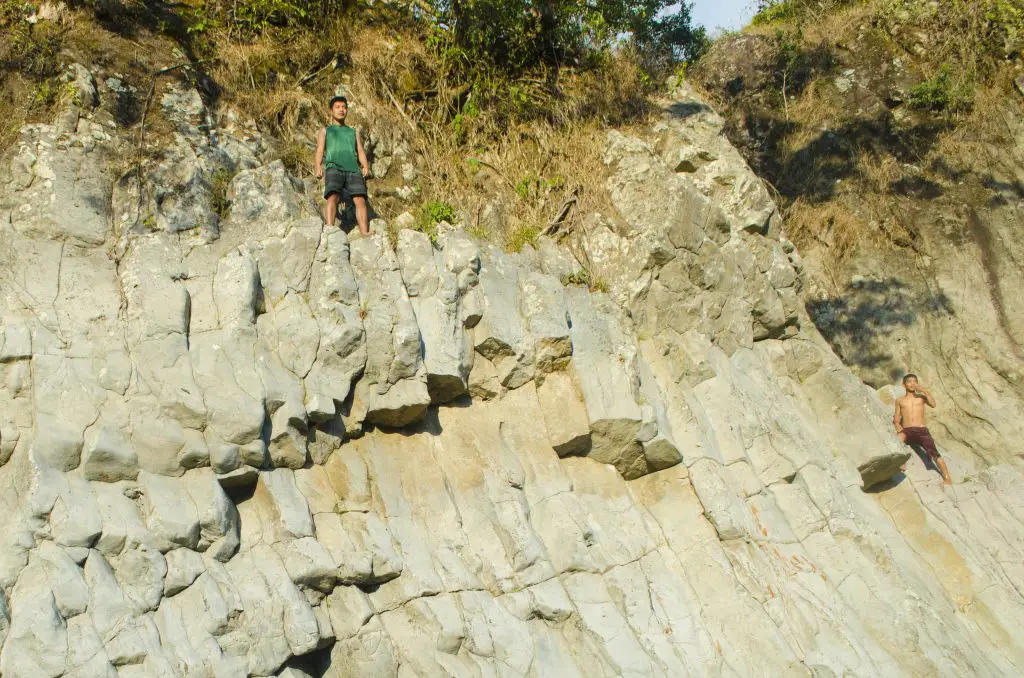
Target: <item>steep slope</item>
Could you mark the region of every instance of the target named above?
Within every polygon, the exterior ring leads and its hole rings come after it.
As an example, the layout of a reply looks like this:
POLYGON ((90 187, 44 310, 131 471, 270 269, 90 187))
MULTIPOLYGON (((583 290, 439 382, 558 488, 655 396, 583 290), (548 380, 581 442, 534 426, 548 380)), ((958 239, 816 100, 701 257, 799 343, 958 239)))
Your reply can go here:
MULTIPOLYGON (((1012 675, 1024 669, 1024 646, 1015 632, 1024 621, 1024 477, 1006 465, 963 479, 963 457, 949 454, 959 484, 947 489, 914 458, 907 477, 897 471, 909 455, 891 436, 887 408, 838 359, 803 311, 803 267, 764 188, 724 138, 721 119, 681 83, 640 136, 611 131, 606 142, 607 189, 618 214, 594 214, 564 244, 545 239, 515 255, 475 241, 462 229, 441 225, 437 239, 404 229, 394 249, 383 234, 357 240, 325 227, 280 162, 269 162, 259 135, 232 125, 230 111, 208 110, 196 91, 176 87, 159 99, 176 135, 154 172, 115 185, 105 162, 130 149, 131 133, 95 122, 90 95, 54 125, 30 125, 4 163, 0 230, 1 486, 6 517, 0 529, 0 669, 4 676, 349 676, 1012 675), (219 222, 206 176, 221 165, 238 171, 227 191, 231 213, 219 222), (873 497, 861 487, 891 477, 890 489, 873 497)), ((75 68, 75 83, 86 96, 98 86, 87 69, 75 68)))
MULTIPOLYGON (((984 20, 959 32, 935 19, 937 4, 870 2, 847 6, 721 40, 695 72, 694 77, 722 108, 728 134, 757 172, 775 187, 788 215, 787 231, 799 247, 808 271, 807 311, 846 365, 891 403, 901 375, 916 372, 933 388, 939 403, 934 428, 941 443, 964 458, 973 474, 993 463, 1021 464, 1024 414, 1024 309, 1019 289, 1024 277, 1021 243, 1024 152, 1024 99, 1014 80, 1021 82, 1020 33, 993 55, 971 56, 987 26, 984 20), (954 60, 935 67, 955 47, 975 59, 961 69, 954 60), (958 99, 974 95, 971 109, 958 99)), ((1011 4, 956 3, 956 12, 1005 8, 1011 4)), ((989 31, 998 39, 994 15, 989 31)))

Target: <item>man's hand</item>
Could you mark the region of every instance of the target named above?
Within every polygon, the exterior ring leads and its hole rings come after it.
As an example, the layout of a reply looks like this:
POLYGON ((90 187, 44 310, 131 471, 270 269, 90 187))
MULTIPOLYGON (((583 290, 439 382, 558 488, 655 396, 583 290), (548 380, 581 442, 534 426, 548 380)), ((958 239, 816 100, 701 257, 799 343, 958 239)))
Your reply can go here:
POLYGON ((361 167, 361 172, 362 176, 364 179, 369 177, 370 173, 369 167, 365 165, 364 165, 362 166, 361 167))
POLYGON ((319 180, 323 178, 323 168, 318 166, 316 169, 316 176, 319 180))
POLYGON ((936 406, 936 402, 934 398, 927 389, 919 385, 914 392, 914 396, 924 399, 927 405, 933 408, 936 406))

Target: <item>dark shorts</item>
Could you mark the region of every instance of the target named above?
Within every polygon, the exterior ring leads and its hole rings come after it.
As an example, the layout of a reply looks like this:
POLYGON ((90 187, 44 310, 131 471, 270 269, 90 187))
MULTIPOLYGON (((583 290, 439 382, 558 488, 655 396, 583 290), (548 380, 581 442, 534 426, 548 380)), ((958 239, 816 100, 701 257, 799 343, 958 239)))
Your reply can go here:
POLYGON ((928 455, 933 460, 937 459, 941 456, 938 451, 934 440, 926 427, 904 427, 903 432, 906 437, 905 443, 909 445, 919 445, 928 455))
POLYGON ((367 196, 367 188, 364 178, 357 172, 342 171, 327 167, 324 177, 325 184, 324 191, 324 199, 328 198, 332 194, 337 194, 343 198, 355 196, 367 196))

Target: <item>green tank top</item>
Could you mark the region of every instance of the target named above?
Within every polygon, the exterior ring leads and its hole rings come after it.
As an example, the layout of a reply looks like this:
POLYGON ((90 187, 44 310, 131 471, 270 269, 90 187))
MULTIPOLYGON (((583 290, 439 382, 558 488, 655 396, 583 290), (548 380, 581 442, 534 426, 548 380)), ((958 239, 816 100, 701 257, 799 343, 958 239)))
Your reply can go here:
POLYGON ((325 142, 324 167, 344 171, 359 173, 360 169, 357 153, 356 134, 354 127, 331 124, 326 127, 325 142))

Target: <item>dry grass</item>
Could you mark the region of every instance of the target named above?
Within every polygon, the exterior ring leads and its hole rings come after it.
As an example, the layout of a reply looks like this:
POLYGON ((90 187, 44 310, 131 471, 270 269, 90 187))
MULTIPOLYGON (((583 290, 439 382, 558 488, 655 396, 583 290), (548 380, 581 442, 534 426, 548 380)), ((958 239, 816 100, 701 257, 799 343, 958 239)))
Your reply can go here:
POLYGON ((856 171, 857 178, 862 187, 875 194, 886 194, 894 183, 905 175, 905 170, 897 160, 892 155, 882 155, 866 152, 862 152, 857 156, 856 171))
POLYGON ((0 152, 4 151, 17 139, 20 129, 29 119, 32 114, 34 98, 32 85, 23 78, 17 75, 13 75, 0 81, 0 152))
MULTIPOLYGON (((573 195, 574 200, 565 220, 565 231, 591 211, 612 211, 604 187, 605 169, 601 160, 606 126, 644 123, 650 84, 642 79, 632 56, 623 53, 586 72, 563 69, 555 92, 544 80, 525 77, 512 81, 483 75, 471 89, 463 80, 466 70, 429 45, 421 27, 354 22, 344 15, 320 30, 271 30, 243 44, 223 28, 211 27, 196 39, 207 71, 219 88, 218 103, 236 109, 244 120, 251 118, 274 145, 273 151, 297 176, 313 174, 313 143, 317 129, 328 121, 326 101, 339 90, 350 98, 350 122, 381 137, 401 136, 409 143, 420 176, 415 181, 418 197, 409 203, 383 196, 374 201, 377 212, 390 221, 405 209, 416 213, 420 204, 440 200, 456 207, 465 228, 514 250, 532 243, 573 195), (479 220, 485 204, 501 202, 505 218, 502 225, 491 229, 479 220)), ((70 12, 65 51, 71 59, 120 71, 145 94, 152 73, 172 63, 173 39, 142 28, 129 38, 107 31, 85 10, 70 12)), ((32 103, 39 83, 9 74, 0 101, 0 113, 10 126, 0 128, 0 149, 11 142, 24 121, 53 115, 32 103)), ((158 105, 150 106, 146 124, 147 148, 160 144, 166 131, 158 105)), ((374 180, 370 192, 404 185, 396 164, 386 178, 374 180)), ((179 71, 157 79, 153 102, 172 81, 189 76, 179 71)))
POLYGON ((838 262, 843 260, 860 244, 873 237, 876 230, 867 222, 837 200, 817 205, 798 200, 788 208, 786 215, 786 231, 788 236, 799 248, 808 250, 826 247, 832 260, 838 262))
MULTIPOLYGON (((808 10, 799 23, 807 40, 811 42, 832 41, 839 35, 848 35, 873 17, 876 11, 867 3, 844 4, 833 2, 823 2, 808 6, 808 10)), ((788 26, 793 22, 779 22, 759 25, 749 25, 743 28, 743 33, 774 36, 779 29, 788 26)))
POLYGON ((824 129, 833 129, 844 121, 846 114, 830 89, 829 83, 818 79, 811 82, 798 97, 790 99, 789 110, 791 119, 798 121, 799 125, 794 133, 787 136, 786 142, 787 150, 791 152, 804 147, 809 142, 820 135, 824 129))
POLYGON ((985 169, 992 161, 991 146, 1006 148, 1014 146, 1019 122, 1024 114, 1024 108, 1016 91, 1012 91, 1012 69, 1006 67, 1004 77, 996 79, 993 84, 979 88, 975 95, 975 106, 959 125, 943 134, 932 150, 932 157, 956 158, 963 164, 976 169, 985 169))
POLYGON ((567 218, 569 228, 584 216, 595 211, 609 213, 612 209, 604 187, 606 172, 600 157, 605 133, 597 122, 562 127, 539 122, 515 125, 502 137, 487 145, 432 144, 426 150, 424 159, 428 169, 424 177, 424 194, 458 206, 469 215, 466 227, 481 235, 486 233, 481 217, 488 203, 500 202, 506 215, 501 232, 487 234, 490 239, 504 243, 511 249, 518 249, 534 238, 524 238, 524 234, 543 230, 558 214, 566 200, 575 192, 578 197, 567 218))
MULTIPOLYGON (((247 45, 223 47, 213 75, 225 92, 225 98, 281 141, 278 153, 295 172, 312 174, 312 144, 317 128, 327 122, 326 100, 340 88, 350 98, 350 121, 361 128, 400 134, 411 143, 420 173, 417 183, 420 203, 443 202, 455 206, 464 217, 464 227, 515 249, 531 241, 522 234, 543 230, 574 191, 578 197, 566 221, 573 221, 592 211, 611 209, 603 187, 605 171, 599 155, 604 141, 603 125, 610 119, 636 116, 642 105, 615 107, 611 104, 639 96, 643 85, 635 71, 625 68, 626 77, 609 77, 607 72, 566 75, 559 98, 546 101, 547 115, 524 120, 509 120, 508 112, 475 103, 482 94, 451 81, 420 35, 377 26, 356 27, 345 20, 321 34, 309 33, 298 42, 280 42, 268 34, 247 45), (487 202, 502 202, 505 226, 492 234, 479 220, 487 202), (328 68, 301 85, 297 79, 331 60, 338 53, 347 61, 342 69, 328 68), (324 35, 336 36, 329 45, 324 35), (313 55, 299 59, 295 53, 313 55)), ((376 201, 375 210, 388 221, 407 209, 415 213, 418 207, 387 198, 376 201)), ((399 184, 396 167, 386 179, 374 181, 370 191, 399 184)))

